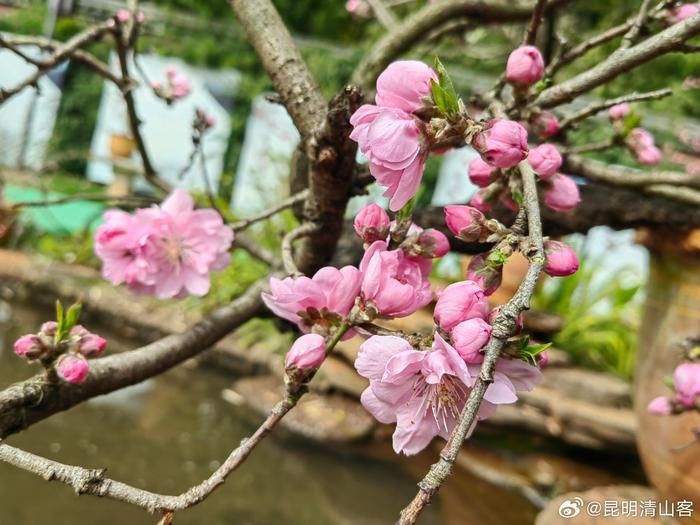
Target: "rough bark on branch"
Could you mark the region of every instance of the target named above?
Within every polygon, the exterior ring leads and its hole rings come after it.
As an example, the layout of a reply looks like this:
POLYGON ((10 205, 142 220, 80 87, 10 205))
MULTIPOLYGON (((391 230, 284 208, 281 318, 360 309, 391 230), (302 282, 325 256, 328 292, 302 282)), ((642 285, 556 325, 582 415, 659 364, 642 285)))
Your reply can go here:
POLYGON ((70 408, 86 400, 135 384, 162 373, 205 350, 236 328, 259 313, 262 306, 261 293, 267 283, 262 281, 255 284, 243 295, 228 305, 216 310, 184 332, 164 338, 135 350, 98 359, 92 360, 89 376, 81 385, 74 385, 63 382, 55 383, 46 382, 42 376, 37 376, 11 386, 0 392, 0 439, 15 433, 53 414, 70 408))

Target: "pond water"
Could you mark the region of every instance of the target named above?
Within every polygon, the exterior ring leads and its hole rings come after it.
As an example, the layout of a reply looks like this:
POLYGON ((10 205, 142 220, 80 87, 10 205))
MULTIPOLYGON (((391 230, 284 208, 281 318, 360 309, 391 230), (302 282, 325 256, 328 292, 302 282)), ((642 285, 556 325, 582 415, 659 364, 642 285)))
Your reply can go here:
MULTIPOLYGON (((88 402, 35 425, 23 433, 8 438, 8 443, 64 463, 107 469, 110 477, 156 492, 177 494, 204 479, 261 420, 260 416, 221 400, 221 390, 229 386, 232 378, 211 370, 182 366, 156 379, 88 402)), ((274 432, 229 480, 202 504, 177 514, 174 524, 303 525, 387 524, 395 522, 398 511, 415 495, 416 483, 436 456, 433 450, 415 458, 395 457, 384 443, 349 447, 325 446, 295 438, 284 432, 274 432)), ((5 464, 0 464, 0 525, 33 525, 46 522, 55 525, 124 525, 155 524, 160 518, 125 504, 89 496, 78 497, 68 486, 49 482, 5 464)), ((423 516, 421 524, 476 525, 531 525, 536 511, 523 497, 504 491, 458 469, 423 516)), ((34 331, 49 315, 20 306, 10 308, 5 304, 6 322, 0 322, 0 387, 28 377, 35 371, 12 352, 12 344, 18 335, 34 331)), ((120 346, 110 337, 111 353, 120 346)))

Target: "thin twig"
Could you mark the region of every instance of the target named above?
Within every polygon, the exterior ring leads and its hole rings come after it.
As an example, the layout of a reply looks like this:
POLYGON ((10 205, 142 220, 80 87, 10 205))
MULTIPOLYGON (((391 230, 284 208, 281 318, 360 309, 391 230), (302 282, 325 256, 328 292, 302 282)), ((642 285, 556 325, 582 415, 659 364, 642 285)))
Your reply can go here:
POLYGON ((619 47, 620 50, 628 49, 634 43, 646 21, 651 0, 643 0, 639 12, 632 25, 623 38, 619 47))
POLYGON ((295 240, 311 235, 319 229, 318 223, 307 222, 292 230, 285 235, 282 241, 281 252, 284 269, 289 275, 296 276, 302 275, 295 262, 294 257, 293 244, 295 240))
POLYGON ((158 201, 150 197, 138 195, 120 196, 115 196, 102 194, 84 193, 78 193, 52 199, 45 199, 33 201, 22 201, 12 203, 12 208, 17 209, 29 207, 38 207, 59 205, 76 201, 107 202, 117 205, 132 205, 134 206, 151 204, 158 201))
POLYGON ((618 144, 618 140, 614 137, 597 143, 586 144, 577 146, 573 146, 562 150, 562 154, 579 154, 592 152, 605 150, 613 147, 618 144))
POLYGON ((547 3, 547 0, 538 0, 533 9, 532 15, 526 32, 523 39, 523 45, 535 45, 538 29, 542 21, 547 3))
POLYGON ((401 513, 398 525, 411 525, 415 523, 421 511, 429 503, 449 474, 465 439, 475 424, 479 408, 488 387, 493 381, 495 367, 505 343, 515 330, 518 316, 530 306, 530 300, 534 291, 545 260, 544 256, 541 223, 535 176, 527 161, 522 161, 519 166, 523 184, 524 206, 527 216, 529 250, 525 252, 530 264, 527 272, 516 293, 510 301, 502 306, 493 324, 492 334, 484 350, 484 359, 479 376, 471 390, 457 424, 451 433, 445 446, 441 452, 439 461, 432 465, 428 473, 418 485, 420 490, 412 501, 401 513))
POLYGON ((397 23, 397 18, 391 10, 384 4, 383 0, 367 0, 367 2, 373 11, 376 18, 386 29, 392 29, 397 23))
POLYGON ((309 190, 305 189, 285 199, 284 200, 268 209, 241 220, 229 225, 234 232, 246 229, 256 223, 271 217, 305 200, 309 194, 309 190))
POLYGON ((579 111, 572 115, 561 120, 560 125, 560 131, 568 128, 574 124, 599 112, 608 109, 613 106, 624 103, 635 102, 650 100, 657 100, 669 96, 673 93, 671 88, 666 88, 644 93, 635 93, 618 97, 617 98, 594 103, 579 111))

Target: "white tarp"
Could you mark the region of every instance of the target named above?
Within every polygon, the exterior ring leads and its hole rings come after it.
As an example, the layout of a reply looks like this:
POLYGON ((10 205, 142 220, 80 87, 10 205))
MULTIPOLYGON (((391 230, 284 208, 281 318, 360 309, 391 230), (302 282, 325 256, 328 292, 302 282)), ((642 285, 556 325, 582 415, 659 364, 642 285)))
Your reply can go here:
MULTIPOLYGON (((224 158, 230 134, 230 116, 214 95, 231 98, 237 87, 241 76, 235 71, 216 72, 192 67, 175 58, 152 55, 139 55, 138 60, 149 81, 158 81, 164 85, 166 77, 165 71, 170 65, 190 78, 192 90, 188 96, 169 105, 155 95, 132 63, 130 67, 132 75, 141 83, 134 91, 137 110, 142 121, 141 130, 150 158, 159 176, 174 185, 203 192, 206 188, 199 160, 180 179, 179 174, 188 166, 190 155, 194 148, 192 141, 192 124, 197 108, 202 109, 216 121, 213 127, 206 133, 203 145, 206 161, 206 173, 212 187, 217 189, 224 164, 224 158)), ((91 147, 92 160, 88 163, 87 176, 92 181, 108 184, 113 181, 113 168, 110 160, 110 137, 114 134, 128 134, 128 124, 125 104, 117 88, 110 82, 105 82, 91 147)), ((117 71, 117 58, 113 52, 110 58, 110 67, 117 71)), ((136 150, 131 159, 135 167, 140 166, 140 158, 136 150)), ((138 190, 147 186, 143 180, 137 179, 135 186, 138 190)))

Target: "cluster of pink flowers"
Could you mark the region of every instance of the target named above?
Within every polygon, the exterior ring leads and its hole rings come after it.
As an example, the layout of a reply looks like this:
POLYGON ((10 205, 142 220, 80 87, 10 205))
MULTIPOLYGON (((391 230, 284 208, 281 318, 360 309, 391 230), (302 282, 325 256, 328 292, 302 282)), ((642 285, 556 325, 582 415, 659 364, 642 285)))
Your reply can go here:
POLYGON ((395 212, 405 205, 417 192, 424 170, 428 151, 423 142, 421 131, 422 122, 412 113, 425 105, 424 99, 431 95, 431 80, 437 80, 437 76, 431 68, 419 61, 398 61, 389 65, 377 79, 376 105, 368 104, 362 106, 352 115, 350 122, 355 127, 350 137, 357 142, 361 151, 370 160, 370 171, 380 185, 388 187, 384 195, 390 197, 390 209, 395 212))
POLYGON ((659 163, 661 159, 661 151, 655 145, 654 137, 647 131, 641 128, 635 128, 627 135, 627 144, 635 155, 640 163, 646 165, 655 165, 659 163))
POLYGON ((682 4, 673 9, 670 14, 670 23, 678 23, 683 21, 688 18, 697 14, 700 12, 700 4, 696 2, 692 3, 688 3, 682 4))
MULTIPOLYGON (((396 428, 392 438, 395 452, 413 455, 425 448, 436 435, 446 439, 454 428, 470 392, 478 377, 483 356, 480 352, 490 337, 491 327, 488 323, 488 305, 483 291, 475 282, 463 281, 449 286, 441 293, 435 308, 435 321, 446 336, 436 331, 431 348, 423 350, 414 349, 405 339, 392 336, 373 336, 361 345, 355 364, 358 373, 369 380, 369 387, 364 390, 361 397, 362 405, 379 421, 386 424, 396 423, 396 428)), ((501 358, 497 363, 493 383, 489 386, 479 409, 477 419, 482 420, 493 414, 498 404, 512 403, 516 401, 518 391, 531 390, 541 377, 539 369, 518 359, 501 358)))
POLYGON ((107 341, 100 336, 90 332, 81 325, 76 325, 72 327, 64 339, 57 340, 58 324, 55 320, 43 323, 38 334, 27 334, 16 340, 14 344, 14 351, 18 356, 23 357, 31 361, 39 360, 47 366, 54 366, 58 376, 67 382, 77 384, 84 382, 89 372, 89 365, 87 358, 96 357, 106 350, 107 341))
MULTIPOLYGON (((122 24, 126 24, 130 20, 131 16, 131 12, 127 9, 118 9, 114 16, 118 22, 122 24)), ((138 11, 136 17, 136 21, 140 24, 145 21, 145 16, 142 11, 138 11)), ((115 19, 112 19, 109 25, 113 25, 115 19)))
POLYGON ((660 396, 652 400, 648 406, 648 410, 651 414, 658 415, 667 415, 693 409, 700 409, 700 405, 698 403, 700 399, 700 363, 696 362, 686 362, 678 366, 675 370, 673 376, 673 386, 675 390, 675 395, 671 397, 660 396))
POLYGON ((192 90, 192 86, 189 77, 172 66, 168 66, 165 71, 166 75, 166 83, 162 84, 157 81, 152 81, 151 86, 155 93, 167 101, 170 102, 184 98, 190 94, 192 90))
POLYGON ((95 236, 95 252, 102 261, 102 276, 115 284, 125 284, 135 293, 154 294, 160 298, 180 297, 190 294, 202 296, 210 290, 210 272, 225 268, 230 262, 229 250, 233 239, 233 233, 215 210, 209 209, 194 210, 194 200, 183 190, 175 189, 161 205, 138 210, 133 214, 117 210, 107 211, 104 216, 105 223, 98 227, 95 236))

